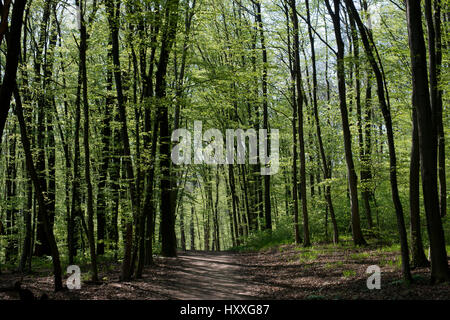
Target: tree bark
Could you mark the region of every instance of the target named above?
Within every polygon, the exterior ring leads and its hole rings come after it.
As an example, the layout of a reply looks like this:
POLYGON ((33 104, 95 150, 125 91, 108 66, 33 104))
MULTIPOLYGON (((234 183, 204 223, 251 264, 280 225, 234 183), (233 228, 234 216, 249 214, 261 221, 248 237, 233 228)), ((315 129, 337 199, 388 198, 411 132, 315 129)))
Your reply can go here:
POLYGON ((42 213, 45 232, 50 246, 53 266, 54 280, 54 285, 55 291, 59 291, 63 288, 62 283, 62 276, 59 252, 53 230, 49 222, 48 211, 47 212, 48 204, 46 193, 46 183, 38 176, 33 162, 31 149, 29 140, 28 138, 26 125, 23 114, 23 109, 17 85, 14 90, 14 94, 16 105, 16 112, 19 122, 22 142, 26 159, 27 169, 31 177, 35 189, 35 193, 39 204, 39 209, 42 213))
POLYGON ((173 199, 172 184, 171 160, 168 109, 168 102, 166 99, 166 76, 168 63, 171 50, 175 39, 178 20, 178 8, 179 0, 168 0, 166 4, 166 9, 165 13, 166 23, 164 32, 162 36, 159 60, 156 75, 155 92, 158 103, 158 110, 160 133, 160 151, 161 159, 160 163, 161 169, 161 226, 162 245, 161 254, 167 257, 173 257, 177 256, 176 249, 175 218, 174 208, 176 199, 173 199))
MULTIPOLYGON (((121 124, 121 129, 120 129, 123 151, 123 161, 128 181, 131 200, 132 212, 134 222, 137 221, 138 212, 136 212, 138 207, 137 203, 134 172, 131 157, 130 145, 128 132, 128 128, 123 90, 119 47, 120 1, 110 0, 106 0, 108 20, 110 29, 112 42, 112 51, 114 70, 114 75, 117 93, 118 113, 121 124)), ((131 264, 132 261, 126 256, 123 261, 122 268, 122 281, 127 281, 130 279, 133 272, 131 264)), ((133 243, 132 236, 128 242, 128 236, 133 234, 133 225, 131 221, 126 221, 126 231, 127 245, 131 247, 126 249, 126 254, 128 253, 128 249, 132 251, 133 243)))
POLYGON ((302 206, 303 220, 303 246, 307 247, 311 245, 310 239, 307 202, 306 183, 306 171, 305 148, 304 140, 303 117, 303 105, 304 99, 302 87, 302 81, 300 65, 299 27, 297 12, 295 2, 295 0, 290 0, 291 13, 291 17, 293 24, 293 45, 294 65, 293 65, 296 87, 296 99, 297 97, 296 105, 298 109, 298 120, 299 126, 298 130, 299 136, 300 172, 300 190, 302 206))
MULTIPOLYGON (((24 11, 25 9, 26 0, 16 0, 13 7, 10 26, 8 33, 6 60, 3 79, 0 89, 0 142, 2 139, 3 133, 11 103, 11 99, 16 83, 16 76, 20 54, 20 45, 24 11)), ((2 18, 1 23, 7 26, 9 7, 9 0, 8 4, 3 7, 6 13, 2 18)), ((3 36, 6 32, 7 28, 5 32, 1 33, 1 40, 3 36)))
MULTIPOLYGON (((311 51, 311 55, 313 75, 313 105, 314 117, 316 125, 316 133, 318 141, 320 154, 323 170, 325 180, 331 179, 331 171, 327 164, 327 160, 323 143, 318 109, 317 92, 317 71, 316 60, 315 47, 310 20, 310 13, 309 0, 306 0, 308 32, 310 41, 311 51)), ((335 244, 338 243, 339 239, 336 220, 335 221, 334 207, 332 202, 331 193, 331 187, 327 185, 324 193, 327 204, 327 208, 330 212, 331 217, 333 226, 333 241, 335 244)))
POLYGON ((346 98, 345 70, 344 57, 344 43, 342 39, 340 21, 340 3, 338 0, 334 0, 334 13, 328 0, 326 0, 327 9, 333 21, 334 28, 338 51, 337 52, 337 69, 340 109, 343 129, 345 156, 347 165, 348 185, 350 193, 351 216, 353 240, 355 245, 366 245, 366 242, 361 231, 359 210, 358 203, 357 180, 353 159, 351 141, 351 135, 349 127, 348 114, 346 98))
POLYGON ((374 51, 376 52, 376 48, 373 42, 371 34, 367 34, 364 26, 352 1, 346 0, 347 7, 357 24, 363 42, 364 48, 375 75, 377 84, 377 92, 381 110, 385 123, 388 141, 390 165, 390 178, 392 197, 395 209, 400 240, 402 260, 402 271, 405 282, 411 282, 412 278, 410 273, 409 256, 406 230, 403 211, 398 191, 397 174, 397 164, 394 138, 389 99, 387 88, 381 62, 379 66, 375 58, 374 51))
POLYGON ((412 78, 413 94, 415 98, 418 123, 419 143, 420 162, 425 211, 427 219, 427 228, 429 237, 431 252, 431 276, 432 282, 442 282, 450 280, 450 274, 448 266, 444 234, 439 205, 439 199, 437 187, 437 136, 434 118, 430 103, 430 96, 427 75, 425 41, 424 41, 422 24, 416 22, 422 19, 421 7, 419 1, 407 0, 407 11, 408 33, 412 72, 412 78))
POLYGON ((412 267, 428 267, 430 264, 426 257, 424 252, 421 233, 420 210, 420 165, 419 142, 417 116, 417 112, 413 106, 413 112, 412 119, 413 117, 412 140, 411 146, 410 169, 410 174, 409 178, 410 184, 409 194, 410 198, 410 219, 411 241, 412 267))

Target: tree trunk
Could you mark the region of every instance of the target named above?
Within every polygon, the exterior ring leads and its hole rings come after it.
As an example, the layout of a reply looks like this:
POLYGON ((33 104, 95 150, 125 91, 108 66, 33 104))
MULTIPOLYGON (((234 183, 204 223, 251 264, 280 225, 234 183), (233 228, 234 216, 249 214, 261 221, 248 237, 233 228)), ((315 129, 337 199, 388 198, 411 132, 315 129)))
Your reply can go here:
POLYGON ((160 163, 161 169, 161 227, 162 244, 161 255, 168 257, 173 257, 177 256, 176 249, 175 218, 174 210, 176 199, 173 199, 172 184, 171 160, 169 127, 168 110, 168 102, 166 99, 166 76, 168 63, 171 50, 175 39, 178 20, 178 8, 179 0, 168 0, 166 4, 166 9, 165 13, 166 23, 165 30, 162 36, 159 61, 156 73, 155 93, 157 100, 160 131, 160 151, 161 159, 160 163))
MULTIPOLYGON (((262 80, 263 108, 263 128, 267 130, 268 134, 265 138, 266 142, 267 151, 270 150, 269 146, 270 140, 269 136, 268 115, 267 76, 268 76, 267 65, 267 52, 265 42, 265 37, 263 27, 262 15, 261 10, 261 5, 259 0, 254 2, 256 9, 256 14, 255 18, 258 25, 260 35, 260 39, 262 54, 263 71, 262 80)), ((264 185, 264 209, 265 225, 263 229, 272 230, 271 204, 270 197, 270 175, 266 175, 263 177, 264 185)))
MULTIPOLYGON (((316 126, 316 133, 318 141, 321 160, 323 168, 324 180, 331 179, 331 171, 327 164, 327 160, 323 143, 318 109, 317 92, 317 73, 316 60, 314 39, 312 34, 312 30, 310 20, 310 15, 309 0, 306 0, 307 15, 308 27, 308 32, 310 41, 311 51, 312 68, 313 72, 313 105, 314 115, 316 126)), ((330 210, 330 214, 332 219, 333 229, 333 242, 336 244, 339 240, 337 226, 334 214, 334 207, 332 202, 331 193, 331 187, 327 185, 324 193, 327 205, 327 209, 330 210)))
POLYGON ((444 234, 439 205, 439 198, 437 184, 437 135, 435 123, 433 119, 433 110, 431 109, 426 64, 426 50, 424 41, 422 24, 416 22, 422 19, 421 7, 419 1, 407 0, 407 13, 408 31, 411 61, 413 93, 415 97, 418 123, 419 139, 420 163, 422 179, 422 188, 424 196, 424 203, 427 220, 427 226, 431 251, 431 276, 432 282, 443 282, 450 280, 450 274, 448 266, 444 234))
POLYGON ((425 0, 425 14, 427 26, 429 65, 430 99, 431 107, 436 125, 438 144, 438 172, 439 176, 440 208, 441 217, 446 216, 446 185, 445 162, 445 138, 443 130, 442 107, 442 98, 443 90, 439 87, 439 83, 441 75, 442 59, 441 21, 440 18, 441 0, 433 0, 434 7, 431 0, 425 0))
POLYGON ((75 106, 75 122, 74 145, 73 177, 72 184, 72 203, 71 214, 68 221, 68 242, 69 264, 74 264, 74 257, 77 256, 78 244, 78 224, 77 219, 81 218, 81 209, 80 186, 80 152, 79 139, 80 133, 81 111, 81 94, 82 78, 81 65, 79 65, 78 82, 75 106))
MULTIPOLYGON (((116 87, 119 116, 121 124, 121 136, 123 151, 123 161, 128 181, 131 200, 132 212, 134 222, 136 222, 139 213, 136 211, 138 207, 137 203, 133 166, 131 160, 131 155, 127 121, 125 106, 125 101, 123 92, 121 68, 120 67, 119 36, 120 1, 108 0, 106 1, 107 9, 108 21, 110 29, 112 42, 112 51, 114 70, 114 75, 116 87)), ((128 281, 131 277, 133 270, 131 263, 131 259, 126 259, 124 258, 122 266, 122 281, 128 281)), ((131 221, 126 221, 126 236, 128 240, 129 234, 133 234, 133 225, 131 221)), ((127 244, 132 253, 133 244, 132 236, 127 244)))
MULTIPOLYGON (((102 256, 105 252, 105 241, 106 219, 106 210, 107 206, 106 201, 106 184, 110 158, 111 127, 111 107, 113 103, 111 96, 112 92, 113 78, 113 73, 112 68, 108 67, 107 74, 107 82, 106 86, 107 94, 103 116, 103 124, 101 129, 102 145, 102 156, 99 171, 99 176, 97 196, 97 254, 102 256)), ((108 66, 112 62, 112 53, 110 49, 108 49, 108 66)), ((110 40, 108 44, 112 45, 110 40)))
POLYGON ((7 244, 5 250, 5 261, 11 263, 15 262, 18 252, 18 237, 17 212, 16 206, 17 198, 17 178, 16 155, 16 125, 14 122, 11 133, 9 131, 8 147, 6 159, 6 175, 5 180, 6 198, 6 226, 7 244))
MULTIPOLYGON (((37 173, 40 179, 45 179, 45 125, 44 121, 47 110, 46 102, 45 87, 46 79, 42 80, 42 71, 47 71, 42 66, 46 60, 43 54, 48 38, 47 30, 50 18, 51 6, 51 1, 45 3, 42 21, 40 25, 39 40, 34 64, 35 78, 36 83, 40 86, 40 89, 37 98, 37 103, 38 107, 37 114, 37 131, 36 136, 37 148, 36 167, 37 173)), ((37 242, 35 246, 35 255, 40 257, 42 256, 51 254, 50 246, 47 240, 44 224, 43 210, 39 210, 37 219, 36 238, 37 242)), ((49 216, 49 223, 52 229, 53 227, 51 221, 53 220, 51 208, 49 206, 49 212, 47 212, 49 216)))
POLYGON ((194 206, 195 205, 191 204, 191 209, 190 226, 190 250, 195 250, 195 232, 194 219, 195 211, 194 206))
POLYGON ((296 105, 298 109, 298 120, 299 126, 298 130, 299 136, 300 172, 300 190, 302 206, 303 220, 303 246, 307 247, 311 245, 309 231, 306 185, 306 170, 305 149, 303 123, 303 102, 304 98, 302 88, 302 81, 300 63, 299 29, 298 19, 295 0, 290 0, 291 14, 293 25, 293 49, 294 61, 293 68, 296 86, 296 99, 297 97, 296 105))
POLYGON ((397 176, 397 164, 393 130, 392 122, 391 118, 389 98, 381 61, 379 66, 376 60, 373 51, 376 51, 371 34, 367 34, 366 30, 352 1, 346 0, 347 7, 351 14, 355 20, 360 32, 364 47, 375 75, 377 84, 377 92, 381 110, 385 123, 388 141, 390 165, 390 178, 392 197, 395 209, 400 240, 402 260, 402 271, 405 282, 409 282, 412 280, 409 263, 409 255, 406 230, 403 211, 398 191, 397 176))
MULTIPOLYGON (((4 75, 0 88, 0 99, 1 103, 0 108, 0 141, 2 141, 3 133, 11 103, 11 99, 16 83, 16 76, 20 54, 20 45, 24 11, 25 9, 26 0, 16 0, 13 7, 10 26, 8 32, 8 37, 6 57, 6 64, 4 70, 2 70, 4 75)), ((4 5, 2 9, 5 13, 2 12, 2 24, 4 19, 8 19, 9 6, 4 5)), ((3 39, 4 34, 1 34, 1 39, 3 39)))
POLYGON ((32 179, 39 205, 39 209, 42 213, 45 231, 51 250, 54 278, 54 286, 56 292, 63 288, 62 283, 62 276, 59 252, 53 230, 50 225, 47 211, 48 205, 46 194, 46 183, 38 177, 33 161, 31 148, 27 133, 26 125, 23 114, 23 109, 18 89, 16 86, 14 90, 14 95, 16 103, 16 112, 19 122, 22 142, 26 159, 27 169, 32 179))
MULTIPOLYGON (((86 57, 87 45, 87 37, 86 26, 83 13, 82 13, 80 17, 81 21, 79 54, 83 88, 83 101, 84 123, 84 136, 83 136, 85 160, 84 162, 85 166, 85 176, 87 191, 86 205, 88 222, 87 224, 88 234, 87 233, 89 243, 91 263, 92 273, 92 281, 97 282, 98 280, 97 260, 94 230, 94 223, 93 219, 94 214, 93 205, 93 191, 91 179, 90 158, 89 129, 89 105, 88 98, 87 75, 86 57)), ((83 12, 83 8, 80 11, 83 12)))
POLYGON ((340 4, 338 0, 334 0, 334 13, 328 0, 326 0, 327 9, 333 21, 334 28, 338 50, 337 53, 337 69, 340 109, 343 129, 345 156, 347 165, 348 185, 350 193, 351 216, 353 240, 355 245, 366 245, 366 242, 361 231, 358 201, 357 182, 357 178, 354 166, 351 142, 351 135, 349 126, 346 96, 345 71, 344 56, 344 44, 341 33, 340 18, 339 8, 340 4))
POLYGON ((413 118, 412 141, 411 147, 410 170, 410 177, 409 175, 410 187, 409 191, 410 199, 410 219, 411 241, 412 267, 428 267, 430 264, 426 257, 424 252, 421 234, 420 209, 420 165, 419 142, 418 132, 417 113, 414 105, 413 112, 413 118))

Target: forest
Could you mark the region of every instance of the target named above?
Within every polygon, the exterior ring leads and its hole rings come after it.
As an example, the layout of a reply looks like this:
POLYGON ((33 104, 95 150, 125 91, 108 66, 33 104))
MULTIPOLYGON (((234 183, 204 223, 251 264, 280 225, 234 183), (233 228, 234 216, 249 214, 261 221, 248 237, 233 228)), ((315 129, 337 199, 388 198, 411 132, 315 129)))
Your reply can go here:
POLYGON ((0 10, 0 300, 19 299, 182 299, 450 299, 450 222, 447 212, 449 170, 448 145, 450 86, 450 0, 2 0, 0 10), (382 277, 370 286, 368 278, 374 272, 382 277))

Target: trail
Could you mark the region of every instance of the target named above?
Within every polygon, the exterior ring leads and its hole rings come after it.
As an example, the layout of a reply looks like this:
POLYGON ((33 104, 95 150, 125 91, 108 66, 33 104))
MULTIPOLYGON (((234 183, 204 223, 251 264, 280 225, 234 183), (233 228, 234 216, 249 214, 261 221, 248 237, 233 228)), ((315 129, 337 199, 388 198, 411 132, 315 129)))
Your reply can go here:
MULTIPOLYGON (((416 282, 406 289, 401 282, 401 270, 395 262, 399 259, 399 251, 380 251, 378 246, 374 245, 364 248, 354 248, 349 244, 344 247, 340 246, 324 245, 306 249, 288 245, 275 249, 252 253, 210 252, 191 251, 178 253, 178 257, 174 258, 155 257, 153 265, 145 268, 142 278, 126 282, 119 281, 121 264, 105 262, 99 265, 101 284, 91 284, 83 280, 81 290, 67 290, 53 293, 53 276, 49 267, 34 270, 32 274, 23 275, 11 271, 0 273, 0 300, 20 299, 17 295, 1 291, 1 287, 11 287, 17 281, 22 281, 23 287, 32 291, 35 296, 48 295, 51 300, 246 300, 251 299, 276 300, 343 299, 347 300, 362 299, 390 300, 395 299, 450 300, 450 287, 447 282, 436 286, 430 284, 429 268, 416 268, 412 272, 416 282), (368 290, 366 268, 381 261, 391 261, 382 265, 382 290, 368 290)), ((83 265, 81 270, 85 280, 90 269, 90 265, 83 265)))
POLYGON ((164 289, 168 292, 164 293, 167 299, 213 300, 244 300, 257 298, 252 294, 250 289, 251 285, 248 279, 241 273, 243 266, 239 262, 237 254, 222 252, 218 253, 210 252, 197 252, 192 252, 180 253, 177 258, 164 258, 164 262, 165 268, 170 275, 170 279, 164 280, 164 289))

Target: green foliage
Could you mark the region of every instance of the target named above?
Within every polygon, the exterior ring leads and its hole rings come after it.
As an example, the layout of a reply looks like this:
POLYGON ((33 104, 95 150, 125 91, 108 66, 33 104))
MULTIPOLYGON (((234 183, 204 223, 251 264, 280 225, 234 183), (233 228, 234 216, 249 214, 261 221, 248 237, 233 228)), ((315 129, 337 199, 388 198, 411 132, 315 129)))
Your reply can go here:
POLYGON ((313 250, 309 250, 307 249, 299 255, 299 261, 302 262, 309 262, 313 261, 318 258, 318 253, 313 250))
POLYGON ((337 262, 332 262, 325 264, 325 268, 328 269, 337 269, 343 266, 344 265, 344 261, 335 261, 337 262))
POLYGON ((343 277, 348 278, 357 276, 356 275, 356 271, 354 270, 343 270, 343 277))
POLYGON ((242 245, 230 249, 233 251, 255 251, 264 250, 283 245, 293 243, 293 229, 289 218, 280 219, 280 221, 276 228, 272 231, 266 230, 257 232, 252 234, 246 239, 242 245))
POLYGON ((369 257, 370 257, 370 253, 366 252, 360 252, 352 254, 350 256, 351 259, 356 260, 363 260, 369 257))

